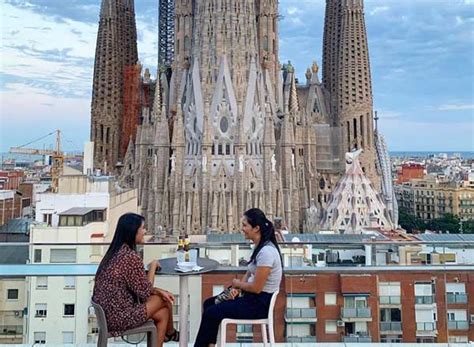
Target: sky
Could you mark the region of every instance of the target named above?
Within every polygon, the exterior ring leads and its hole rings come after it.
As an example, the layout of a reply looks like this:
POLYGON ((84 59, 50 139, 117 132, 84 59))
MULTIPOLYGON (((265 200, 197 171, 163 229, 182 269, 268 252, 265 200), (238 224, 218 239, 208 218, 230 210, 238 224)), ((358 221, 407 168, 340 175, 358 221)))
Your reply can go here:
MULTIPOLYGON (((365 12, 373 87, 374 109, 378 111, 380 131, 385 135, 390 151, 474 151, 474 0, 365 0, 365 12)), ((2 51, 0 65, 0 152, 7 152, 9 147, 24 145, 59 128, 63 133, 63 148, 67 151, 80 151, 89 137, 91 92, 96 38, 101 0, 0 0, 2 38, 1 43, 2 51)), ((304 81, 304 73, 315 59, 321 67, 322 45, 325 0, 280 0, 280 59, 282 63, 291 60, 300 79, 304 81)), ((158 0, 135 0, 139 58, 144 67, 156 75, 158 23, 158 0)), ((54 138, 50 137, 30 145, 40 148, 52 146, 54 138)))

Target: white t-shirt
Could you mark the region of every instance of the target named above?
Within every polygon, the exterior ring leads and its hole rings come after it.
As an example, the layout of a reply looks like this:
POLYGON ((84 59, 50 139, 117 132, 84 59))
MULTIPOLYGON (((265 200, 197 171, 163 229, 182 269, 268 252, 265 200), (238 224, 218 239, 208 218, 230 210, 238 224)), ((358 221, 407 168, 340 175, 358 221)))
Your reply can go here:
POLYGON ((273 293, 279 290, 282 277, 282 266, 280 256, 278 251, 274 245, 270 242, 265 245, 259 252, 256 257, 256 261, 251 262, 248 266, 248 270, 250 274, 248 281, 249 283, 253 283, 255 279, 255 275, 257 267, 271 267, 271 271, 269 276, 264 286, 263 291, 269 293, 273 293))

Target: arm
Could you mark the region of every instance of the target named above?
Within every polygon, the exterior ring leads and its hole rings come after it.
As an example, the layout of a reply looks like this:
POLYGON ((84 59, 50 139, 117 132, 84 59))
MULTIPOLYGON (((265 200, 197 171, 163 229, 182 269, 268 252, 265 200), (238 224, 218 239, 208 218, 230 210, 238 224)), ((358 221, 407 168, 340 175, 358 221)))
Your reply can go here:
POLYGON ((155 280, 155 275, 157 270, 160 266, 158 261, 154 260, 156 261, 152 261, 149 265, 149 268, 147 276, 149 282, 153 285, 155 280))
POLYGON ((146 300, 151 295, 152 285, 150 281, 150 277, 154 280, 154 271, 152 272, 153 276, 151 277, 149 273, 148 278, 145 272, 143 263, 139 256, 135 254, 129 256, 126 260, 129 265, 128 270, 125 275, 125 281, 128 288, 142 300, 146 300))
POLYGON ((241 289, 247 292, 258 294, 262 291, 269 276, 271 272, 272 268, 267 266, 258 266, 256 270, 254 282, 246 282, 240 281, 236 279, 233 280, 233 288, 241 289))
POLYGON ((250 273, 251 272, 247 271, 246 272, 242 278, 241 277, 241 282, 247 282, 250 275, 250 273))

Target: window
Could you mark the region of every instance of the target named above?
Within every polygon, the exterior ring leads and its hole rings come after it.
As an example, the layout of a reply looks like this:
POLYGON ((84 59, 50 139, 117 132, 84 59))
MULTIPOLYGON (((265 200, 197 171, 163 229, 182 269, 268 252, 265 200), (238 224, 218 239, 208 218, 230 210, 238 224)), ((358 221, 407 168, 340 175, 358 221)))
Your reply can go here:
POLYGON ((224 291, 224 286, 222 285, 213 285, 213 296, 215 296, 219 294, 224 291))
POLYGON ((335 293, 325 293, 325 304, 326 306, 335 305, 337 304, 337 294, 335 293))
POLYGON ((43 222, 47 224, 49 226, 53 225, 52 224, 52 214, 43 214, 43 222))
POLYGON ((18 300, 19 290, 17 289, 8 289, 7 292, 7 299, 10 300, 18 300))
POLYGON ((63 344, 73 344, 74 342, 74 332, 70 331, 67 331, 62 333, 63 337, 63 344))
POLYGON ((40 276, 36 278, 36 288, 39 289, 47 289, 48 285, 48 277, 44 276, 40 276))
POLYGON ((367 298, 364 296, 348 296, 344 297, 344 307, 347 308, 366 308, 367 306, 367 298))
POLYGON ((401 294, 400 287, 400 283, 398 282, 380 282, 379 285, 379 294, 380 304, 400 304, 400 298, 401 294))
POLYGON ((34 252, 34 262, 36 263, 40 263, 42 260, 42 250, 40 249, 35 249, 34 252))
POLYGON ((34 332, 34 343, 37 344, 45 344, 46 342, 46 332, 34 332))
POLYGON ((67 276, 65 277, 64 278, 64 288, 68 289, 72 289, 75 288, 76 282, 76 278, 72 276, 67 276))
POLYGON ((47 315, 47 304, 45 303, 40 303, 35 305, 35 317, 46 317, 47 315))
POLYGON ((326 321, 325 324, 325 331, 327 334, 336 333, 337 333, 337 326, 336 321, 326 321))
POLYGON ((64 307, 64 316, 74 316, 75 306, 74 304, 65 304, 64 307))
POLYGON ((50 259, 50 263, 75 263, 76 261, 76 250, 74 249, 53 249, 51 250, 50 259))

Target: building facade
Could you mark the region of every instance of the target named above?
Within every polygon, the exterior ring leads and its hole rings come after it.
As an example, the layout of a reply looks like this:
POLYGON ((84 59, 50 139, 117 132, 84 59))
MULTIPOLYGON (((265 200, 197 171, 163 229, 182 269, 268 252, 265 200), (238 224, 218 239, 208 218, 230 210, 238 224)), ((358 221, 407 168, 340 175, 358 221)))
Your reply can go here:
POLYGON ((474 220, 474 189, 467 184, 461 184, 454 182, 447 182, 434 177, 427 176, 422 179, 414 179, 404 184, 395 186, 396 195, 400 205, 403 208, 409 213, 423 219, 427 220, 441 218, 446 214, 451 214, 459 217, 463 220, 474 220))
MULTIPOLYGON (((226 232, 239 230, 240 215, 247 207, 261 207, 270 218, 282 217, 285 225, 292 230, 302 230, 311 222, 306 219, 313 199, 320 210, 327 205, 330 195, 344 171, 344 157, 346 152, 362 148, 361 167, 378 192, 382 191, 380 157, 377 152, 373 119, 372 92, 368 49, 362 1, 327 1, 323 63, 323 83, 319 81, 317 64, 313 63, 306 73, 306 83, 297 83, 295 69, 290 62, 281 66, 279 60, 279 17, 278 2, 274 0, 258 1, 250 0, 230 5, 227 1, 186 1, 176 2, 174 10, 174 56, 170 80, 166 74, 159 75, 153 106, 143 107, 135 141, 119 139, 130 143, 123 160, 120 182, 138 188, 141 211, 147 218, 150 229, 154 230, 160 226, 178 233, 184 230, 197 234, 212 230, 226 232)), ((97 55, 113 56, 111 52, 98 50, 97 55)))

